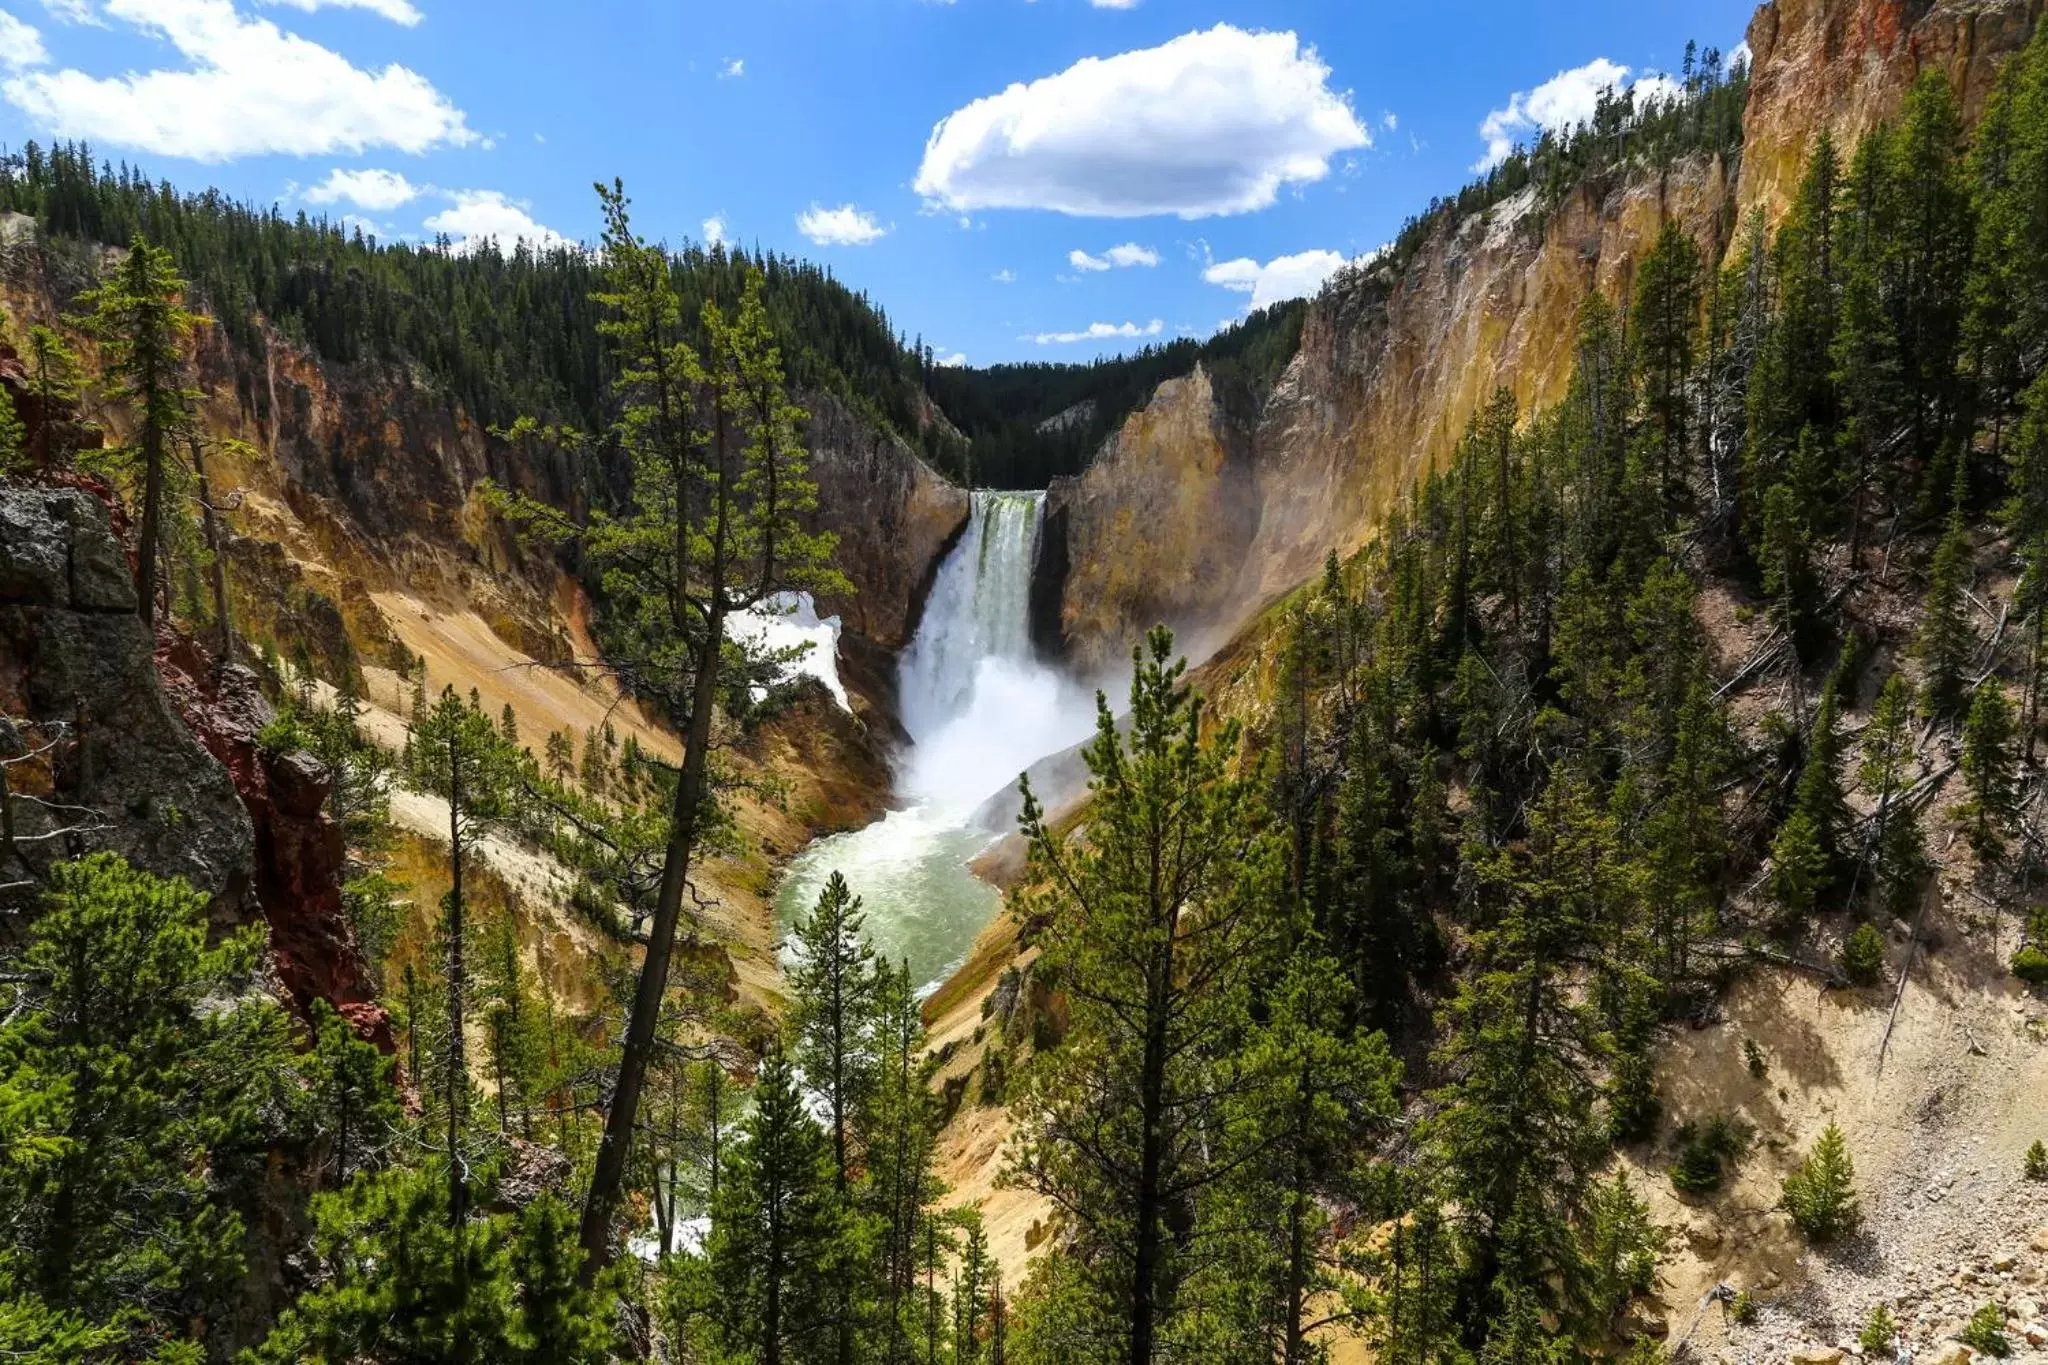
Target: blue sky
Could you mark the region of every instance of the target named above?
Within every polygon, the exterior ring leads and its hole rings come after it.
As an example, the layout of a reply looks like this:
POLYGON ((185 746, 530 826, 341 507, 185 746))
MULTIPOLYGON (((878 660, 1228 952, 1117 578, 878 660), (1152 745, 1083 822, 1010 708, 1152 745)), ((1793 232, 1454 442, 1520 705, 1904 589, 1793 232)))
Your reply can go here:
POLYGON ((1732 50, 1752 11, 1746 0, 1538 5, 1472 0, 1419 4, 1284 0, 760 0, 739 4, 508 0, 0 0, 0 145, 78 136, 177 184, 366 221, 384 236, 595 235, 594 178, 624 177, 643 233, 676 241, 709 233, 816 259, 884 305, 899 329, 967 362, 1088 358, 1183 334, 1205 335, 1252 304, 1312 289, 1334 266, 1386 243, 1406 217, 1464 181, 1491 152, 1588 110, 1599 86, 1677 69, 1688 37, 1732 50))

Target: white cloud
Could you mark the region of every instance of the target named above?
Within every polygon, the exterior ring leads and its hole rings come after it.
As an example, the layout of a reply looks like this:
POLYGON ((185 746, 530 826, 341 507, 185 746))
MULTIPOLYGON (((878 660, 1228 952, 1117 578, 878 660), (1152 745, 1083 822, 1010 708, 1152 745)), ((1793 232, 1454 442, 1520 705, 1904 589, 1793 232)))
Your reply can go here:
POLYGON ((1255 309, 1286 300, 1313 296, 1329 278, 1348 263, 1348 258, 1336 251, 1314 249, 1282 256, 1262 264, 1251 258, 1242 258, 1211 264, 1202 272, 1205 282, 1250 295, 1247 309, 1255 309))
POLYGON ((510 200, 501 192, 493 190, 452 190, 453 205, 427 218, 424 225, 429 232, 447 235, 458 253, 472 250, 488 241, 496 241, 502 250, 509 252, 517 242, 526 241, 541 251, 575 244, 531 218, 527 202, 510 200))
POLYGON ((408 0, 261 0, 265 4, 281 5, 308 12, 324 8, 357 8, 367 10, 402 26, 411 27, 419 24, 425 16, 408 0))
POLYGON ((727 240, 725 221, 722 216, 712 216, 703 220, 701 227, 702 238, 708 248, 723 245, 727 240))
POLYGON ((318 205, 332 204, 344 200, 371 212, 385 212, 411 201, 423 192, 400 173, 381 169, 345 170, 336 168, 319 184, 307 190, 304 196, 307 202, 318 205))
POLYGON ((1002 284, 1014 283, 1017 278, 1014 271, 1006 267, 997 271, 991 278, 995 282, 1002 284))
POLYGON ((719 73, 719 79, 738 78, 744 75, 745 69, 745 62, 743 58, 731 58, 724 64, 719 73))
POLYGON ((1636 107, 1639 111, 1654 103, 1666 103, 1682 98, 1684 91, 1682 84, 1676 79, 1662 73, 1652 72, 1637 78, 1631 87, 1636 107))
MULTIPOLYGON (((1089 0, 1092 6, 1098 8, 1120 10, 1127 10, 1135 8, 1140 0, 1089 0)), ((951 0, 946 1, 951 4, 951 0)))
POLYGON ((956 368, 965 367, 967 363, 967 357, 965 353, 956 351, 948 355, 938 357, 935 362, 938 367, 947 368, 956 368))
POLYGON ((831 209, 825 209, 815 205, 797 217, 797 225, 800 232, 816 245, 868 245, 885 235, 889 229, 881 225, 873 215, 850 204, 831 209))
POLYGON ((1157 336, 1163 331, 1163 322, 1155 318, 1142 327, 1129 321, 1119 324, 1095 322, 1083 331, 1049 332, 1023 336, 1019 339, 1039 345, 1069 344, 1083 341, 1157 336))
POLYGON ((1724 70, 1731 71, 1738 65, 1748 66, 1752 61, 1752 49, 1745 38, 1727 52, 1724 59, 1724 70))
POLYGON ((43 65, 48 59, 39 31, 6 11, 0 11, 0 67, 12 70, 24 70, 43 65))
POLYGON ((916 191, 953 209, 1038 208, 1082 216, 1119 217, 1174 214, 1187 219, 1257 210, 1273 204, 1282 186, 1312 183, 1327 175, 1332 155, 1371 142, 1345 96, 1329 89, 1330 68, 1292 32, 1258 33, 1222 24, 1151 48, 1080 61, 1064 71, 975 101, 940 120, 930 136, 915 184, 916 191))
POLYGON ((475 140, 462 112, 421 75, 394 63, 374 72, 356 67, 338 53, 258 19, 238 15, 231 0, 109 0, 105 13, 169 42, 188 62, 188 68, 100 78, 76 69, 21 74, 0 84, 0 94, 52 134, 209 162, 267 153, 318 155, 386 147, 414 153, 475 140))
POLYGON ((1630 85, 1627 79, 1632 69, 1601 56, 1579 67, 1560 72, 1531 91, 1513 93, 1505 107, 1490 111, 1479 127, 1479 136, 1487 143, 1487 151, 1471 169, 1482 172, 1501 164, 1511 153, 1516 142, 1544 131, 1560 132, 1593 119, 1601 94, 1610 89, 1632 89, 1639 108, 1647 101, 1672 99, 1680 93, 1679 84, 1661 73, 1647 72, 1630 85))
POLYGON ((95 26, 105 26, 93 9, 89 0, 42 0, 45 9, 62 22, 95 26))
POLYGON ((1094 256, 1080 249, 1069 252, 1069 262, 1075 269, 1091 272, 1101 272, 1116 268, 1153 267, 1159 264, 1160 258, 1156 250, 1133 243, 1124 243, 1110 248, 1100 256, 1094 256))
POLYGON ((1398 130, 1398 118, 1395 112, 1389 111, 1384 113, 1381 122, 1383 128, 1390 132, 1398 130))

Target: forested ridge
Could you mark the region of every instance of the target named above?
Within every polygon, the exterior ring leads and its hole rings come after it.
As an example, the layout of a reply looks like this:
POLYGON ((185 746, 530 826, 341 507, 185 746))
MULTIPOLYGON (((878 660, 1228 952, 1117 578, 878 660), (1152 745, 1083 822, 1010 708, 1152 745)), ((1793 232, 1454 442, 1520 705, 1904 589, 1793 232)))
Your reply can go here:
MULTIPOLYGON (((1038 1012, 989 1020, 973 1098, 1016 1117, 1003 1178, 1051 1211, 1028 1276, 1004 1281, 973 1209, 946 1211, 933 1153, 944 1110, 909 974, 866 945, 858 888, 834 877, 794 937, 786 1017, 746 1016, 688 928, 691 868, 734 842, 732 731, 779 705, 771 651, 726 641, 724 621, 779 592, 832 590, 831 539, 800 530, 811 486, 771 262, 733 262, 730 293, 707 298, 608 190, 604 255, 547 263, 335 245, 482 292, 586 270, 565 351, 593 358, 586 437, 623 453, 627 492, 583 522, 500 488, 491 505, 537 544, 572 545, 601 580, 608 668, 662 706, 688 740, 676 765, 599 734, 532 736, 453 691, 411 697, 405 750, 389 756, 363 734, 352 678, 333 697, 235 634, 224 598, 199 591, 218 535, 173 498, 191 418, 179 357, 207 260, 147 240, 82 301, 105 373, 90 377, 47 328, 20 338, 41 413, 89 381, 135 413, 133 443, 92 457, 134 519, 137 611, 254 665, 276 696, 267 749, 320 757, 349 850, 347 910, 391 1014, 393 1056, 323 1009, 296 1020, 256 985, 261 932, 210 933, 203 896, 104 854, 45 861, 27 841, 81 836, 101 814, 57 788, 73 733, 8 726, 4 890, 32 898, 0 937, 0 1349, 30 1361, 588 1361, 815 1362, 1318 1361, 1340 1335, 1392 1362, 1498 1365, 1664 1356, 1634 1315, 1668 1246, 1640 1182, 1707 1193, 1753 1156, 1737 1122, 1669 1123, 1657 1078, 1659 1040, 1759 963, 1845 988, 1908 970, 1936 859, 2020 931, 2009 969, 2032 989, 2048 982, 2038 705, 2048 609, 2048 31, 2039 31, 1969 132, 1939 72, 1853 148, 1820 137, 1782 223, 1741 222, 1721 260, 1671 222, 1642 257, 1628 297, 1585 302, 1565 398, 1528 413, 1503 389, 1362 550, 1279 607, 1267 688, 1237 719, 1211 715, 1163 630, 1137 656, 1124 716, 1101 706, 1085 808, 1052 813, 1025 790, 1029 873, 1013 900, 1038 1012), (482 837, 547 851, 573 872, 588 925, 618 949, 598 1009, 570 1015, 523 957, 517 926, 464 893, 482 837), (429 952, 385 958, 404 897, 388 853, 393 786, 442 803, 450 878, 429 952), (298 1221, 287 1310, 247 1322, 240 1295, 277 1224, 298 1221)), ((1860 1219, 1854 1153, 1830 1126, 1782 1188, 1785 1213, 1816 1246, 1851 1238, 1860 1219)), ((1205 360, 1253 392, 1275 372, 1298 306, 1222 334, 1205 360)), ((20 487, 62 487, 75 471, 0 405, 0 464, 20 487)), ((995 372, 1025 404, 1118 393, 1119 376, 995 372)), ((565 400, 533 358, 499 395, 508 423, 565 400)), ((1700 136, 1727 139, 1726 83, 1707 79, 1700 136)))
MULTIPOLYGON (((596 333, 600 265, 581 248, 484 243, 457 252, 447 243, 381 242, 328 221, 240 203, 213 191, 183 193, 125 164, 95 163, 91 149, 79 144, 31 145, 0 159, 0 210, 30 214, 52 238, 83 249, 142 237, 167 250, 201 306, 259 368, 266 352, 262 321, 330 363, 412 366, 443 388, 480 424, 504 427, 522 415, 594 429, 607 421, 614 363, 596 333)), ((923 419, 918 399, 921 358, 875 303, 835 281, 823 267, 771 253, 687 243, 669 254, 690 329, 707 299, 732 308, 749 273, 759 273, 792 385, 831 394, 921 449, 942 469, 956 466, 960 455, 923 419)), ((268 395, 257 385, 247 397, 260 410, 268 395)))

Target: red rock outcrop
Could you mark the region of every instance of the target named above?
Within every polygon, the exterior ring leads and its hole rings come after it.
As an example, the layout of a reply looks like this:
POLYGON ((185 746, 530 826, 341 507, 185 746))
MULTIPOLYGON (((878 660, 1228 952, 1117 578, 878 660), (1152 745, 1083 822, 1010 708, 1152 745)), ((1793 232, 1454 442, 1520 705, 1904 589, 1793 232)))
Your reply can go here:
POLYGON ((277 976, 301 1016, 308 1015, 315 999, 329 1001, 358 1032, 388 1054, 394 1047, 387 1015, 377 1003, 343 907, 341 892, 345 858, 342 831, 323 810, 330 785, 327 773, 309 754, 271 754, 257 740, 273 714, 252 673, 235 665, 218 669, 192 641, 165 631, 159 632, 156 662, 168 696, 199 742, 227 769, 253 825, 255 862, 254 892, 269 928, 270 948, 277 976))

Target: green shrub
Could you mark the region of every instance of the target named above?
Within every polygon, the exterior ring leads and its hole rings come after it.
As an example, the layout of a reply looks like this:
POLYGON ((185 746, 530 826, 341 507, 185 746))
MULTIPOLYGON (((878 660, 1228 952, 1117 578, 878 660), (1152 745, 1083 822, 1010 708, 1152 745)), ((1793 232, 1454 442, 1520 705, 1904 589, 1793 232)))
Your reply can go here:
POLYGON ((1841 965, 1846 975, 1858 985, 1870 985, 1882 979, 1885 971, 1884 938, 1872 924, 1864 923, 1848 936, 1841 948, 1841 965))
POLYGON ((1729 1306, 1729 1314, 1733 1321, 1740 1325, 1754 1325, 1759 1314, 1759 1306, 1751 1291, 1743 1290, 1736 1294, 1729 1306))
POLYGON ((2013 974, 2033 985, 2048 985, 2048 951, 2035 944, 2028 944, 2021 947, 2014 955, 2011 964, 2013 974))
POLYGON ((1854 1187, 1853 1164, 1843 1135, 1837 1124, 1830 1122, 1805 1160, 1784 1183, 1782 1205, 1812 1243, 1829 1243, 1853 1231, 1860 1224, 1860 1209, 1854 1187))
POLYGON ((1715 1115, 1701 1123, 1688 1122, 1677 1130, 1678 1153, 1671 1168, 1670 1177, 1674 1188, 1682 1194, 1700 1195, 1720 1189, 1727 1164, 1739 1159, 1747 1149, 1750 1134, 1741 1123, 1724 1115, 1715 1115))
POLYGON ((1881 1303, 1873 1308, 1859 1336, 1859 1344, 1865 1355, 1893 1355, 1898 1323, 1887 1305, 1881 1303))
POLYGON ((2036 1139, 2027 1151, 2024 1162, 2024 1173, 2026 1178, 2033 1181, 2048 1181, 2048 1148, 2041 1139, 2036 1139))
POLYGON ((1751 1076, 1759 1081, 1765 1079, 1768 1074, 1768 1063, 1762 1048, 1753 1039, 1744 1039, 1743 1044, 1743 1053, 1746 1066, 1751 1076))
POLYGON ((1957 1336, 1958 1340, 1981 1354, 2002 1358, 2011 1354, 2011 1344, 2004 1332, 2005 1319, 2003 1311, 1994 1303, 1986 1302, 1971 1318, 1969 1322, 1957 1336))

